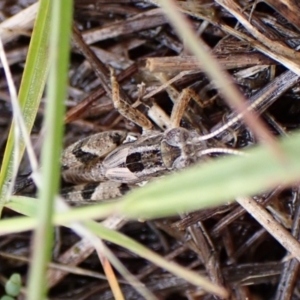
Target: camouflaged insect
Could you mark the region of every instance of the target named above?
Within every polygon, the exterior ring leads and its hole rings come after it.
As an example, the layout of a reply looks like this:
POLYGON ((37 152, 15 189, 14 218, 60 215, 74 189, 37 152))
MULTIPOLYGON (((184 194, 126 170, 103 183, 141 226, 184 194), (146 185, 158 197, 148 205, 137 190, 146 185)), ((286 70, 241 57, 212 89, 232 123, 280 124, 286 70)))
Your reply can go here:
POLYGON ((65 181, 80 185, 69 188, 68 193, 65 193, 67 199, 77 202, 85 202, 97 200, 103 200, 121 196, 136 184, 140 183, 176 170, 184 168, 199 160, 198 152, 206 148, 205 142, 195 142, 195 139, 198 135, 193 131, 189 131, 183 128, 173 128, 163 133, 155 131, 152 131, 142 135, 133 142, 124 142, 128 133, 121 131, 112 131, 95 134, 79 141, 66 148, 62 156, 62 176, 65 181))

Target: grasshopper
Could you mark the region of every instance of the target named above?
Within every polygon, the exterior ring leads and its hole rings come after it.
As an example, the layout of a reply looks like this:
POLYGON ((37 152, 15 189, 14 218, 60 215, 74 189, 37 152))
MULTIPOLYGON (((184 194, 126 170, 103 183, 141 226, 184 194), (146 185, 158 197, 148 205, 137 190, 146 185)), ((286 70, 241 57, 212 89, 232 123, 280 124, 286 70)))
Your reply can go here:
MULTIPOLYGON (((183 169, 201 160, 205 155, 213 153, 222 153, 241 154, 241 152, 233 149, 223 148, 210 148, 207 141, 215 136, 221 135, 231 126, 235 125, 242 117, 242 113, 231 117, 228 122, 214 130, 214 132, 204 136, 199 135, 195 130, 188 130, 179 126, 182 117, 191 95, 185 89, 180 98, 174 105, 171 117, 171 126, 166 131, 162 132, 153 129, 152 123, 139 111, 119 98, 119 86, 112 71, 111 77, 112 95, 115 108, 127 118, 143 128, 142 136, 134 137, 124 131, 111 131, 99 133, 83 139, 67 147, 62 154, 62 177, 66 181, 77 185, 68 189, 64 195, 66 199, 72 202, 81 203, 110 199, 122 196, 129 190, 140 184, 153 178, 183 169)), ((271 86, 268 92, 256 97, 249 109, 265 108, 272 103, 274 90, 271 86)), ((286 84, 284 80, 279 77, 276 83, 286 84)))
POLYGON ((202 151, 207 148, 205 141, 197 141, 198 135, 196 131, 192 131, 179 127, 181 115, 188 101, 178 101, 171 118, 172 127, 164 132, 153 130, 152 123, 140 112, 126 103, 121 101, 118 94, 119 86, 112 72, 111 80, 113 100, 115 106, 123 115, 143 128, 143 134, 136 138, 123 131, 110 131, 96 134, 76 142, 65 149, 62 155, 62 176, 65 181, 78 184, 65 193, 67 200, 82 202, 93 200, 101 200, 118 197, 122 195, 137 184, 168 173, 185 168, 199 160, 202 151), (75 191, 78 193, 70 193, 75 191))
MULTIPOLYGON (((111 76, 112 98, 115 107, 122 115, 143 128, 143 133, 139 136, 123 131, 108 131, 95 134, 78 141, 68 147, 63 151, 61 159, 62 169, 62 177, 65 181, 76 185, 63 189, 62 193, 66 200, 77 205, 120 197, 136 186, 160 176, 183 169, 200 161, 206 155, 213 153, 222 153, 241 154, 241 152, 233 149, 211 147, 208 141, 214 137, 219 137, 224 141, 228 142, 229 136, 228 128, 238 129, 243 114, 231 114, 225 124, 216 125, 212 133, 202 136, 195 130, 190 130, 180 127, 180 121, 188 104, 191 94, 185 89, 175 103, 171 115, 170 128, 162 132, 154 129, 150 120, 137 109, 119 98, 119 87, 113 72, 111 76)), ((261 112, 271 105, 282 93, 299 81, 298 77, 289 71, 279 76, 264 88, 264 92, 253 96, 248 109, 255 110, 261 112), (276 85, 276 91, 273 90, 276 85)), ((29 177, 26 184, 21 184, 19 189, 33 182, 29 177)))

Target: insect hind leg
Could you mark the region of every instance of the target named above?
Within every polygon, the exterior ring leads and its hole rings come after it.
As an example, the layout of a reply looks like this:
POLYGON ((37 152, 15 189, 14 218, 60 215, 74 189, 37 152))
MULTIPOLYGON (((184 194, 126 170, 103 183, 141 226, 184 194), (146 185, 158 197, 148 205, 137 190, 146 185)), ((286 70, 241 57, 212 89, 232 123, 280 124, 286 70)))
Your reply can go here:
POLYGON ((119 87, 119 85, 116 78, 114 70, 110 67, 111 77, 112 95, 112 99, 115 109, 122 115, 129 120, 138 125, 143 129, 143 132, 145 132, 153 130, 153 126, 151 122, 145 115, 135 108, 120 98, 119 87))

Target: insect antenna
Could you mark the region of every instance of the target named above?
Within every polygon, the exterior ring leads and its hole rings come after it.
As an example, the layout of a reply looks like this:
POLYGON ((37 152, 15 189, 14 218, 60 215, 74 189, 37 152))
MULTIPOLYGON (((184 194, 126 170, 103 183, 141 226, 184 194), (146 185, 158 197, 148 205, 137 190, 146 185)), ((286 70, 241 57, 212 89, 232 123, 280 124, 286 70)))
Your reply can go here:
POLYGON ((234 149, 224 148, 207 148, 209 149, 202 150, 198 152, 198 157, 211 154, 221 153, 219 154, 227 154, 243 156, 247 156, 247 154, 245 152, 234 149))

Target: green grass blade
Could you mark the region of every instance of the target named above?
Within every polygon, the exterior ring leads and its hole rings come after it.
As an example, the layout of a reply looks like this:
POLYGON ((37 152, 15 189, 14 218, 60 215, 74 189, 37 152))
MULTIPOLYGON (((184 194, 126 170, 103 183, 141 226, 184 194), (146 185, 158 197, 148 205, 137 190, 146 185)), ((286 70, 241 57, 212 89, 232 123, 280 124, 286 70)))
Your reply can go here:
MULTIPOLYGON (((52 242, 53 238, 52 215, 54 203, 54 199, 58 192, 60 179, 60 159, 63 135, 64 113, 64 101, 66 96, 68 76, 69 54, 73 5, 72 0, 53 0, 51 3, 51 30, 49 51, 50 69, 48 84, 46 109, 45 112, 45 131, 46 133, 42 150, 41 162, 42 176, 41 186, 39 190, 38 212, 37 221, 38 226, 35 231, 32 250, 34 249, 32 262, 29 275, 28 288, 28 299, 37 300, 45 298, 47 292, 46 269, 51 256, 52 242)), ((50 0, 42 0, 46 2, 50 0)))
POLYGON ((178 265, 174 262, 170 262, 159 255, 153 252, 146 247, 137 242, 130 238, 120 233, 107 228, 95 222, 88 221, 84 224, 89 230, 103 239, 109 241, 127 249, 140 256, 146 259, 176 275, 183 278, 196 286, 201 286, 205 290, 226 299, 227 295, 228 297, 226 290, 212 283, 207 279, 201 276, 196 273, 178 265))
MULTIPOLYGON (((41 1, 31 39, 27 58, 19 92, 19 100, 28 133, 32 128, 37 112, 42 94, 44 90, 46 80, 48 61, 48 43, 49 21, 49 5, 50 1, 41 1)), ((14 159, 18 159, 18 165, 22 157, 25 148, 23 139, 16 146, 14 142, 14 123, 12 123, 5 150, 0 175, 0 215, 4 202, 8 199, 6 199, 9 182, 12 176, 14 159), (14 157, 14 147, 18 147, 20 151, 15 151, 21 154, 18 158, 14 157)))
MULTIPOLYGON (((287 158, 286 162, 278 162, 274 157, 270 156, 266 148, 261 146, 248 150, 246 157, 227 156, 204 163, 200 163, 195 166, 178 173, 170 175, 148 184, 142 188, 138 188, 124 197, 120 201, 84 207, 74 208, 68 213, 55 214, 56 225, 62 224, 64 217, 66 222, 107 216, 117 212, 133 219, 157 218, 163 216, 177 215, 179 212, 196 210, 218 205, 233 200, 238 196, 256 195, 280 184, 292 184, 300 179, 300 162, 299 158, 300 140, 300 132, 289 137, 278 141, 287 158)), ((22 197, 14 197, 12 203, 6 206, 25 214, 30 210, 22 209, 22 197)), ((0 224, 0 234, 7 233, 9 220, 2 220, 0 224)), ((14 230, 21 231, 25 229, 20 226, 14 226, 14 230)), ((28 199, 28 207, 32 206, 34 202, 28 199)), ((26 230, 32 229, 26 226, 26 230)), ((35 211, 33 207, 30 211, 35 211)))
MULTIPOLYGON (((101 238, 116 244, 129 250, 163 268, 177 275, 198 286, 203 286, 205 290, 206 290, 224 297, 226 296, 226 290, 214 285, 205 278, 174 263, 166 260, 137 242, 120 233, 104 227, 97 223, 90 221, 85 223, 86 228, 101 238)), ((28 201, 30 208, 27 212, 30 217, 21 217, 4 220, 0 224, 0 234, 2 234, 4 230, 10 228, 10 229, 18 227, 26 230, 36 225, 36 220, 34 217, 36 214, 36 209, 34 209, 34 199, 30 200, 29 198, 22 197, 18 200, 28 201)), ((76 211, 83 211, 79 214, 84 217, 83 208, 77 208, 70 212, 56 214, 56 216, 54 220, 56 224, 67 224, 66 222, 70 215, 76 211)), ((91 207, 88 207, 87 214, 91 207)), ((72 219, 76 219, 75 214, 72 219)), ((95 208, 93 208, 94 212, 95 208)))

